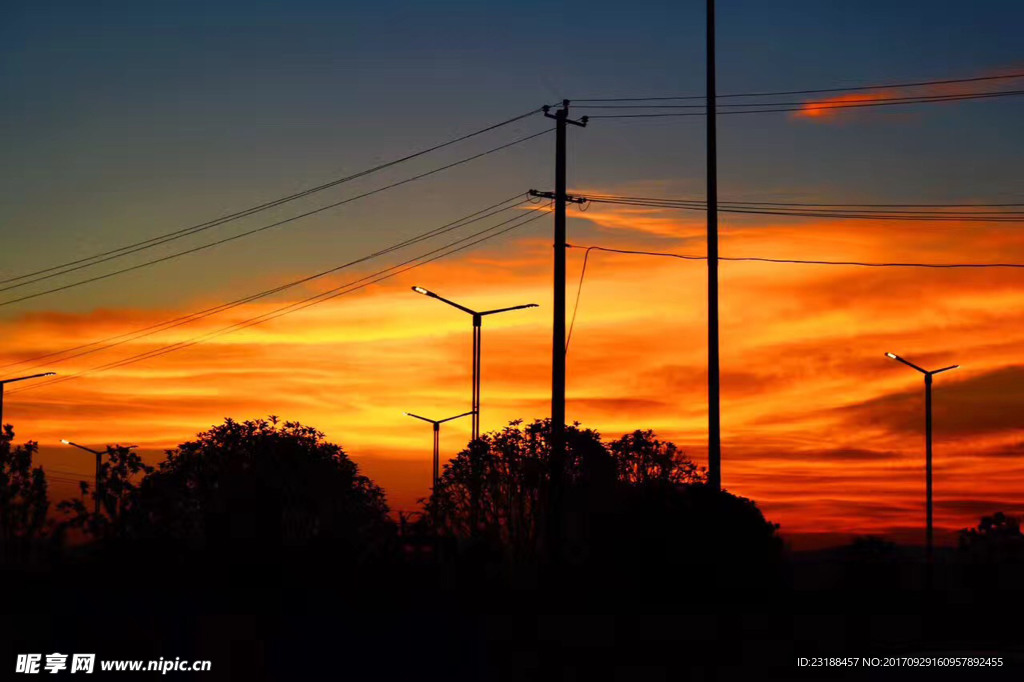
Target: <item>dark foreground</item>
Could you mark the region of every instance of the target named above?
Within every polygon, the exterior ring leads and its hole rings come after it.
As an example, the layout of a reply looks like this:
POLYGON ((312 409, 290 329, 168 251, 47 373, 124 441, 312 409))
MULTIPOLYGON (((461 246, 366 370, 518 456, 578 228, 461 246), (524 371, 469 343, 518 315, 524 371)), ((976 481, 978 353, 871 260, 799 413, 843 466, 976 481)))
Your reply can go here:
MULTIPOLYGON (((346 570, 327 557, 304 556, 286 565, 240 556, 154 562, 127 553, 66 560, 44 572, 8 569, 4 574, 4 615, 1 628, 3 679, 31 679, 13 673, 18 653, 97 653, 97 659, 210 660, 210 672, 168 672, 171 678, 205 680, 480 680, 925 679, 1020 679, 1024 666, 1020 621, 1024 597, 1016 568, 940 569, 933 592, 921 588, 921 565, 909 562, 872 565, 841 563, 833 557, 796 557, 767 579, 716 573, 713 566, 681 575, 650 566, 570 567, 555 571, 521 566, 512 570, 483 561, 446 564, 412 560, 346 570), (1003 665, 979 667, 979 658, 1003 665)), ((99 672, 94 675, 116 679, 158 679, 161 672, 99 672)))

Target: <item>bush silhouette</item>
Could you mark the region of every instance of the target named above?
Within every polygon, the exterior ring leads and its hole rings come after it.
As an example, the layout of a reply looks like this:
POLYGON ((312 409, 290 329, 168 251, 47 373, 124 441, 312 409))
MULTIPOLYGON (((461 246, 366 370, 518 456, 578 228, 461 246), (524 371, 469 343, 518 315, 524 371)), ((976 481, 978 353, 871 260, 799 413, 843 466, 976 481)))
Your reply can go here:
MULTIPOLYGON (((695 576, 731 576, 737 572, 761 578, 775 576, 782 557, 776 524, 768 523, 752 501, 706 487, 704 472, 668 442, 659 441, 652 431, 635 431, 605 446, 598 432, 575 425, 567 427, 566 482, 560 522, 559 545, 547 560, 568 566, 587 567, 588 576, 609 575, 623 571, 641 571, 655 565, 674 570, 688 570, 695 576)), ((457 539, 487 560, 537 561, 541 559, 549 489, 550 421, 540 420, 524 426, 519 420, 472 443, 447 465, 427 506, 440 534, 457 539)))
POLYGON ((172 540, 193 548, 222 552, 279 554, 286 548, 323 548, 357 559, 373 553, 391 532, 383 490, 363 475, 339 446, 325 441, 323 433, 296 422, 281 422, 273 417, 240 423, 230 419, 172 450, 154 473, 143 481, 139 508, 144 517, 140 523, 149 537, 172 540))
POLYGON ((139 521, 140 488, 135 478, 154 472, 153 467, 146 465, 138 454, 127 447, 109 445, 100 467, 98 489, 85 482, 80 482, 81 498, 61 501, 57 508, 70 516, 57 526, 61 533, 70 528, 77 528, 98 539, 124 539, 137 534, 134 525, 139 521), (95 504, 98 498, 100 513, 95 513, 95 504), (86 495, 91 499, 92 504, 86 503, 86 495))
POLYGON ((44 534, 50 505, 46 478, 42 467, 32 467, 33 459, 38 449, 37 442, 29 441, 22 445, 13 446, 14 430, 9 424, 0 429, 0 544, 0 556, 6 561, 25 559, 35 540, 44 534))

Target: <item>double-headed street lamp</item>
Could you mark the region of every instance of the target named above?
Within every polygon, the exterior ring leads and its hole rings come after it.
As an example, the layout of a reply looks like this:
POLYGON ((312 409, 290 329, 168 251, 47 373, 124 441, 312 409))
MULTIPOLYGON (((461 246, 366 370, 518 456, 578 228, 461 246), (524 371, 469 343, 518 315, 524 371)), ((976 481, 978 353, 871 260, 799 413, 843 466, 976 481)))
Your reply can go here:
POLYGON ((476 440, 479 436, 480 412, 480 385, 481 363, 481 334, 482 320, 484 316, 539 306, 533 303, 485 311, 476 311, 456 303, 428 290, 418 286, 413 286, 412 290, 420 294, 437 299, 472 316, 473 331, 472 384, 472 408, 470 412, 473 416, 472 431, 472 439, 476 440))
POLYGON ((436 488, 439 477, 439 436, 440 424, 473 414, 473 412, 468 412, 439 420, 434 420, 408 412, 404 412, 406 416, 412 417, 432 424, 433 428, 433 448, 432 491, 437 489, 436 488))
POLYGON ((930 572, 933 556, 933 508, 932 475, 932 391, 933 376, 943 372, 958 368, 960 365, 954 365, 935 370, 926 370, 888 351, 885 355, 916 370, 924 375, 925 389, 926 433, 926 559, 930 572))
POLYGON ((26 376, 0 381, 0 429, 2 429, 3 421, 3 412, 4 388, 6 384, 31 379, 52 376, 56 374, 55 372, 47 372, 44 373, 26 376))
MULTIPOLYGON (((68 445, 84 450, 95 455, 95 475, 94 488, 95 498, 94 511, 97 516, 100 512, 102 493, 100 488, 102 455, 111 453, 109 448, 105 451, 98 451, 88 447, 63 439, 62 438, 61 443, 68 445)), ((132 445, 127 447, 130 449, 138 446, 132 445)))

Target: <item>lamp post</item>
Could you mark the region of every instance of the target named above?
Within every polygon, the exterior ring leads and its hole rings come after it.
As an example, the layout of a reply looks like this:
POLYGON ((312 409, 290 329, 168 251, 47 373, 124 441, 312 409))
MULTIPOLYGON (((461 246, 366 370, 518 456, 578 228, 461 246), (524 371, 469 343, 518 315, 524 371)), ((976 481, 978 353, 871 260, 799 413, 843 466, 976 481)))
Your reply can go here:
POLYGON ((432 480, 432 490, 436 489, 439 476, 439 432, 441 424, 450 421, 473 414, 473 412, 468 412, 439 420, 434 420, 408 412, 404 412, 406 416, 418 419, 432 424, 433 428, 433 457, 432 480))
POLYGON ((0 381, 0 429, 2 431, 3 421, 4 388, 6 384, 31 379, 52 376, 56 374, 55 372, 48 372, 44 373, 26 376, 0 381))
POLYGON ((933 376, 943 372, 958 368, 960 365, 954 365, 935 370, 926 370, 888 351, 885 355, 916 370, 924 375, 925 389, 926 435, 926 560, 928 567, 928 582, 930 587, 931 579, 931 570, 933 559, 933 509, 932 464, 932 390, 933 376))
MULTIPOLYGON (((100 486, 101 462, 103 454, 109 454, 110 450, 109 448, 105 451, 98 451, 88 447, 63 439, 62 438, 61 443, 75 447, 95 455, 95 472, 94 491, 95 495, 94 512, 97 516, 100 512, 102 493, 100 486)), ((128 446, 129 449, 137 447, 137 445, 128 446)))
POLYGON ((484 311, 476 311, 447 299, 419 286, 413 286, 412 291, 439 300, 472 316, 473 332, 472 373, 472 409, 468 414, 473 414, 472 433, 472 439, 476 440, 479 436, 480 414, 480 385, 481 363, 481 338, 482 320, 484 316, 539 306, 534 303, 484 311))

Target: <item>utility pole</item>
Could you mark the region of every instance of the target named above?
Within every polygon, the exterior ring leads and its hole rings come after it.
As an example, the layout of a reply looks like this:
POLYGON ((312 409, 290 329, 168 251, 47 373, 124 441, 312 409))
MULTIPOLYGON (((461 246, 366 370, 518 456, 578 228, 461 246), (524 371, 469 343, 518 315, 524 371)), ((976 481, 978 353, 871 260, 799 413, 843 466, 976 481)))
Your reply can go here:
POLYGON ((548 541, 554 540, 550 533, 555 532, 560 516, 560 497, 565 458, 565 372, 566 252, 567 245, 566 222, 567 187, 566 168, 566 152, 567 124, 586 127, 587 117, 582 117, 579 122, 568 119, 570 100, 564 99, 560 109, 551 115, 549 106, 544 107, 545 116, 556 120, 555 197, 554 228, 554 268, 552 364, 551 439, 550 475, 551 495, 548 506, 549 516, 548 541))
POLYGON ((709 429, 708 484, 717 491, 721 489, 721 439, 720 406, 718 276, 717 168, 716 92, 715 71, 715 0, 707 0, 707 49, 706 66, 707 72, 706 95, 707 156, 707 225, 708 309, 708 419, 709 429))

